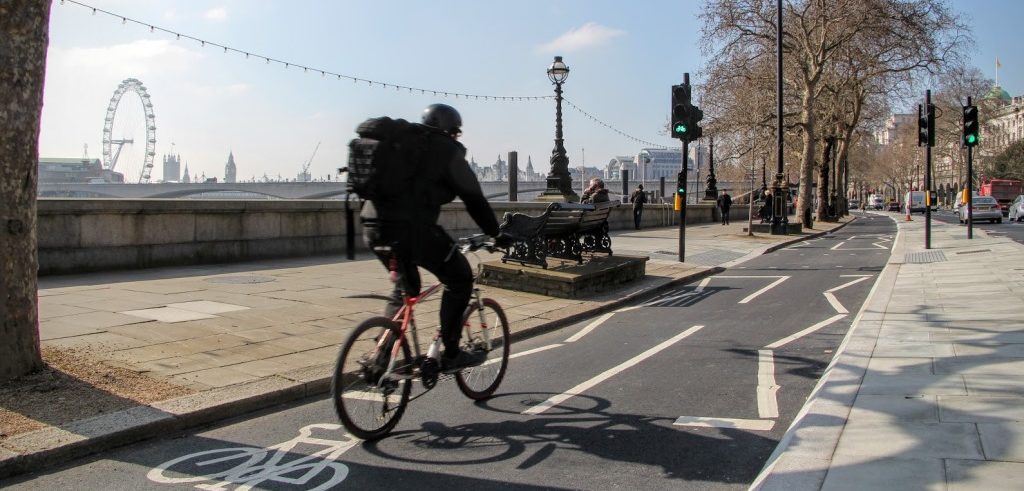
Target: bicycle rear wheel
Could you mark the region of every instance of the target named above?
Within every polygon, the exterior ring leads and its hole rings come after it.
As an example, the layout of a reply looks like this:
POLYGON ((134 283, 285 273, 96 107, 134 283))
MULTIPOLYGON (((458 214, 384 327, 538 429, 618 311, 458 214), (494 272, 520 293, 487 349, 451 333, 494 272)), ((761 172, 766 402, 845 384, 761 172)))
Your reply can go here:
POLYGON ((337 415, 346 429, 356 437, 366 440, 372 440, 384 437, 395 427, 403 413, 408 402, 412 385, 413 363, 408 345, 399 338, 400 332, 391 320, 384 317, 374 317, 359 324, 351 333, 342 348, 337 361, 331 388, 333 401, 337 415), (383 376, 394 352, 397 356, 391 374, 383 376), (400 350, 396 353, 393 345, 400 342, 400 350))
POLYGON ((462 392, 468 397, 475 400, 485 399, 493 394, 500 384, 506 371, 510 349, 508 321, 500 305, 492 299, 486 297, 481 301, 483 309, 479 310, 477 304, 471 303, 464 317, 464 329, 462 341, 462 348, 467 351, 486 350, 488 354, 487 359, 483 364, 461 370, 456 375, 456 380, 462 392))

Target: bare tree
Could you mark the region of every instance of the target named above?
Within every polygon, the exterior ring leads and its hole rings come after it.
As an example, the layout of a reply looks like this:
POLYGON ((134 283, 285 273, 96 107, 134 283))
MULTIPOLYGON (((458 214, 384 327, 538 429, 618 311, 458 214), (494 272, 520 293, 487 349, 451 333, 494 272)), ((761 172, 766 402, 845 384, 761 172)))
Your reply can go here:
POLYGON ((37 306, 37 272, 36 207, 38 168, 38 145, 51 0, 4 0, 0 5, 0 275, 0 339, 0 381, 30 372, 42 366, 39 340, 37 306))
MULTIPOLYGON (((850 136, 859 124, 859 109, 873 93, 892 94, 895 85, 912 83, 914 75, 936 72, 948 58, 956 56, 969 38, 963 25, 940 0, 790 0, 783 5, 783 48, 786 127, 799 138, 800 211, 810 208, 817 142, 825 137, 819 127, 823 113, 837 116, 825 124, 826 135, 840 132, 840 160, 844 160, 850 136), (822 107, 828 80, 849 82, 832 88, 838 98, 847 102, 829 111, 822 107)), ((751 82, 768 80, 759 69, 769 60, 774 61, 776 2, 769 0, 711 0, 702 12, 704 48, 712 60, 707 75, 724 77, 724 84, 709 80, 709 85, 736 86, 735 81, 751 82)), ((771 93, 774 82, 770 85, 748 86, 741 91, 758 90, 771 93)), ((717 101, 727 99, 731 94, 718 96, 717 101)))

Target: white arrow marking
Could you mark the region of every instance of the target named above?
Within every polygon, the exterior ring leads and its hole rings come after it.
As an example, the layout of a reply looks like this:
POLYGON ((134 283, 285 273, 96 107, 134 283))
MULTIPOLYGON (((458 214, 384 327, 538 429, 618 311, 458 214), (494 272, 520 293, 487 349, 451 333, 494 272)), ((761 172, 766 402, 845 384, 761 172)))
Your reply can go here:
POLYGON ((838 320, 844 318, 847 314, 837 314, 837 315, 822 321, 794 334, 781 339, 764 347, 774 349, 775 349, 783 346, 806 335, 814 332, 833 323, 838 320))
POLYGON ((775 422, 771 420, 742 419, 687 416, 681 416, 672 424, 676 426, 709 427, 720 428, 728 428, 759 431, 768 431, 772 429, 775 422))
POLYGON ((764 293, 786 280, 790 278, 790 276, 781 276, 783 277, 778 277, 778 279, 760 290, 757 291, 737 303, 744 304, 748 303, 758 296, 764 293))
POLYGON ((585 327, 574 335, 566 339, 565 342, 568 343, 574 342, 578 340, 587 334, 613 316, 615 312, 611 312, 603 315, 585 327))
POLYGON ((522 414, 539 414, 575 396, 580 394, 619 373, 637 364, 696 332, 705 326, 696 325, 630 359, 576 386, 561 394, 553 396, 545 401, 522 412, 522 414))

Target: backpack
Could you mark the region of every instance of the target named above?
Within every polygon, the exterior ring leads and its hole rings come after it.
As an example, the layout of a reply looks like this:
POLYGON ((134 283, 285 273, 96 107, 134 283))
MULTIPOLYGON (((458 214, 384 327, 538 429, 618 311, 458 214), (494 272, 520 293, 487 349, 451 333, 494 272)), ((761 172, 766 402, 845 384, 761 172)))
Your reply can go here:
POLYGON ((359 137, 349 141, 347 192, 356 194, 362 199, 371 201, 377 204, 409 199, 415 188, 418 167, 427 150, 427 131, 423 126, 400 119, 382 117, 368 119, 358 126, 356 131, 359 137))

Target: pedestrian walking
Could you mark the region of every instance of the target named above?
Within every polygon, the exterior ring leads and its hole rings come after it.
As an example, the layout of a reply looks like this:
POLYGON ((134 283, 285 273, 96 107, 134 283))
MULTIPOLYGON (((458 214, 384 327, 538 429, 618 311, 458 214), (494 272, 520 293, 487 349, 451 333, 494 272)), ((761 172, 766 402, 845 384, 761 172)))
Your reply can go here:
POLYGON ((723 189, 722 195, 718 197, 717 202, 719 208, 721 212, 722 220, 722 225, 729 225, 729 211, 731 207, 732 202, 731 197, 728 193, 726 189, 723 189))
POLYGON ((643 207, 647 201, 647 197, 642 184, 638 184, 635 191, 632 194, 630 199, 633 207, 633 216, 636 231, 640 229, 642 219, 643 207))

